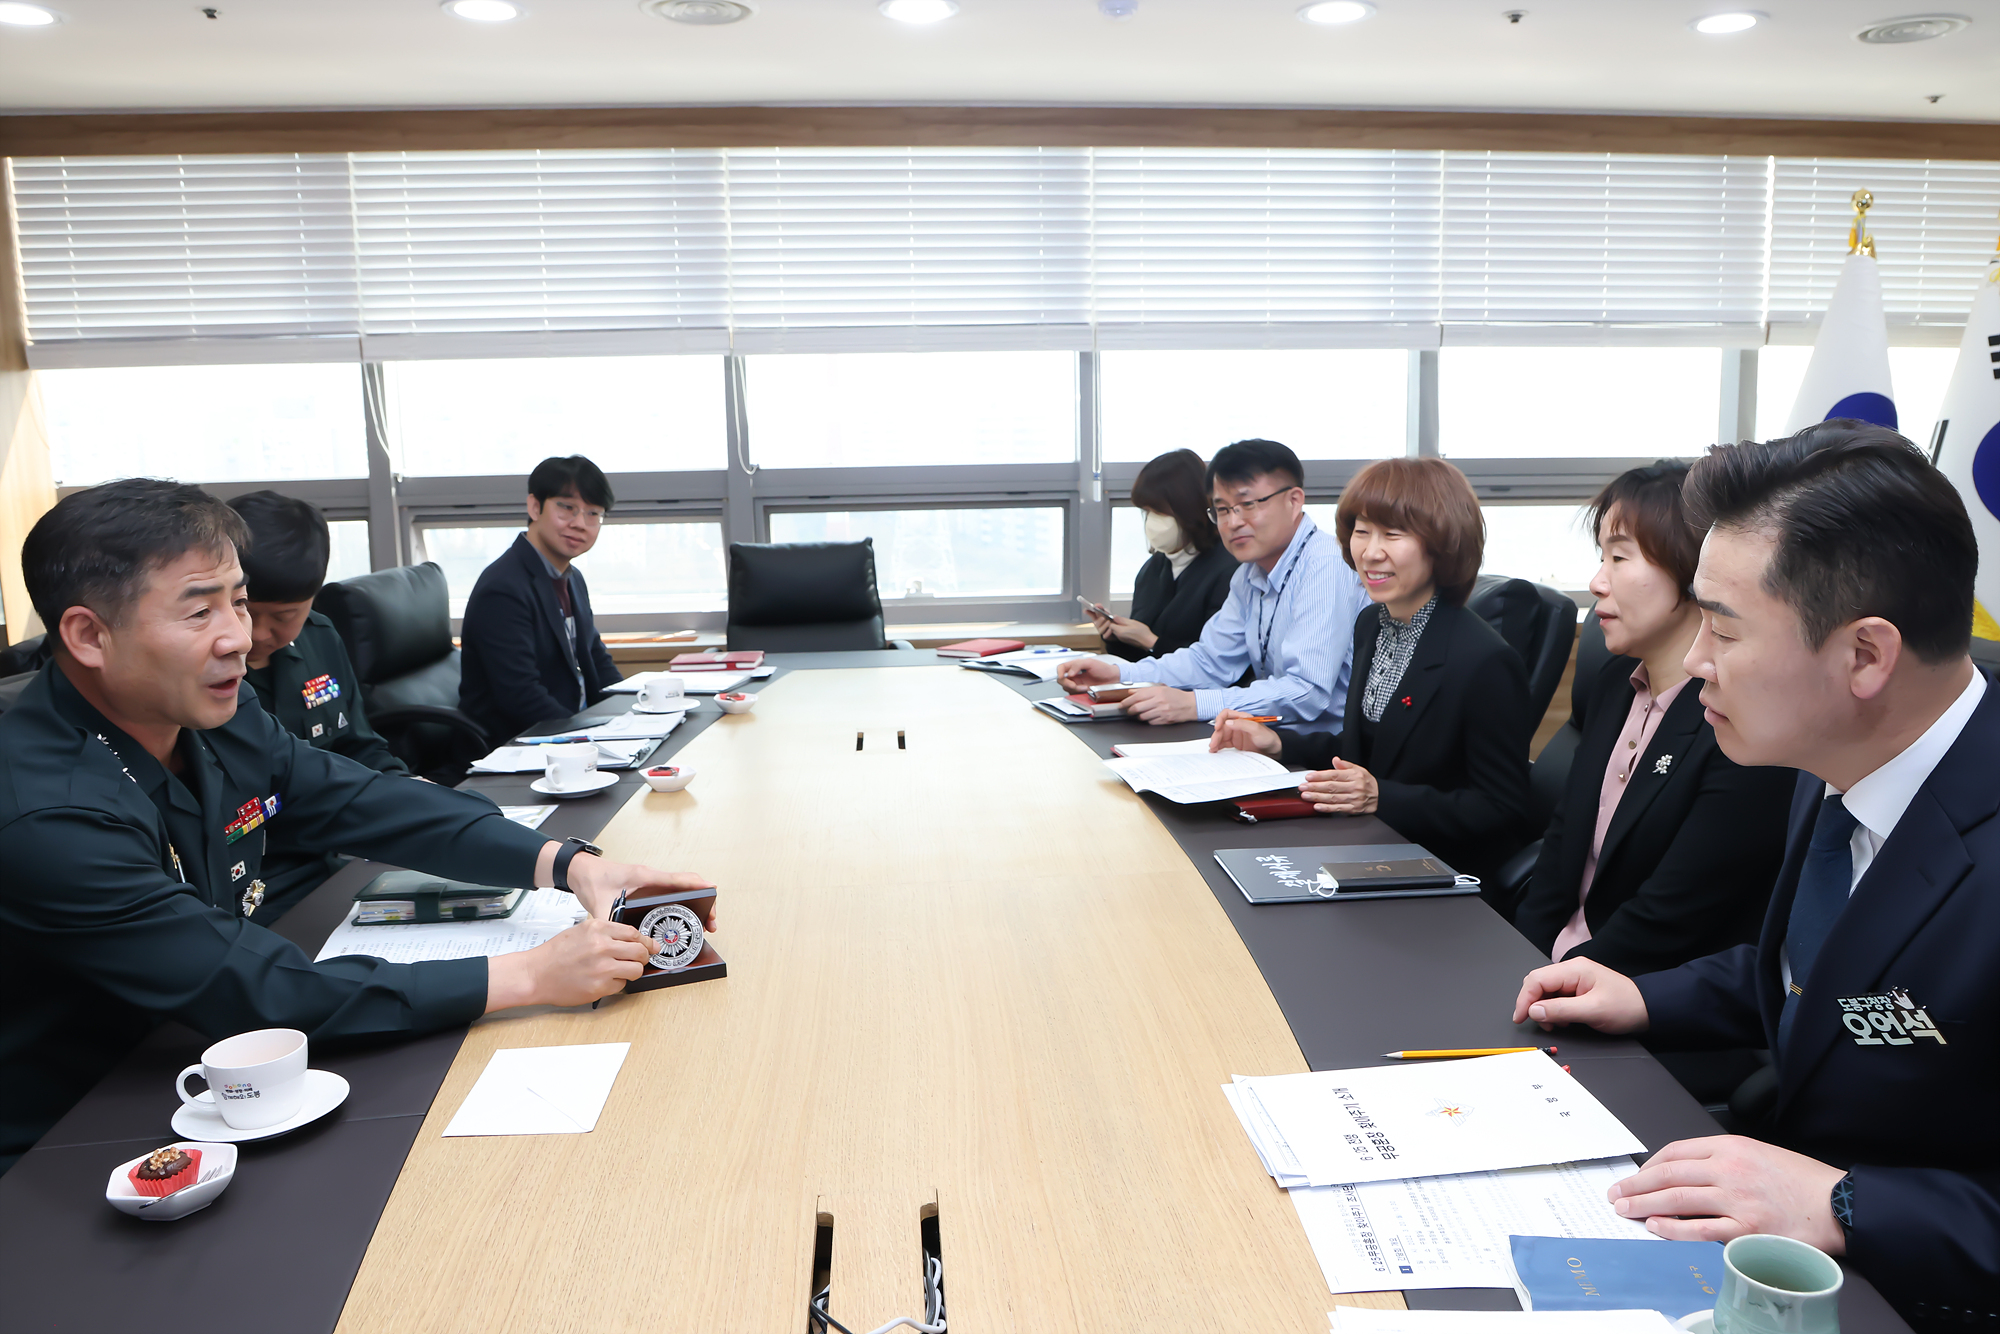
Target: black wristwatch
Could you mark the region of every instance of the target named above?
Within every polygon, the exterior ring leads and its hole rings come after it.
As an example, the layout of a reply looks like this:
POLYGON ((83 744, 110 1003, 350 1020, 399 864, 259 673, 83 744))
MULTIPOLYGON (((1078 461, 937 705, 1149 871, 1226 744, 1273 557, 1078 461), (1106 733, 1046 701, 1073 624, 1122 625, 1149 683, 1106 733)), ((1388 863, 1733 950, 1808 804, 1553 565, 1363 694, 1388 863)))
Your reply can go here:
POLYGON ((1830 1194, 1830 1201, 1832 1212, 1844 1233, 1851 1231, 1853 1224, 1853 1178, 1850 1172, 1841 1178, 1833 1187, 1830 1194))
POLYGON ((556 855, 553 866, 553 887, 572 892, 568 880, 568 869, 571 862, 578 853, 586 852, 602 858, 605 854, 600 847, 580 837, 571 836, 566 839, 556 855))

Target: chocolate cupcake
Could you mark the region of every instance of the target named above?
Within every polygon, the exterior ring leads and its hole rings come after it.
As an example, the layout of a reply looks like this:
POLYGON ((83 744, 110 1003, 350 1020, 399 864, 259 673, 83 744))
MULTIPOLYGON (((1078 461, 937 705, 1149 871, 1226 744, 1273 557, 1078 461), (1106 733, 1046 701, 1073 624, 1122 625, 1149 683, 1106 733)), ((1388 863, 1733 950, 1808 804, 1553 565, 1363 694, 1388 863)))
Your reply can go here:
POLYGON ((163 1197, 196 1182, 202 1152, 170 1146, 155 1151, 128 1171, 128 1178, 136 1190, 143 1195, 163 1197))

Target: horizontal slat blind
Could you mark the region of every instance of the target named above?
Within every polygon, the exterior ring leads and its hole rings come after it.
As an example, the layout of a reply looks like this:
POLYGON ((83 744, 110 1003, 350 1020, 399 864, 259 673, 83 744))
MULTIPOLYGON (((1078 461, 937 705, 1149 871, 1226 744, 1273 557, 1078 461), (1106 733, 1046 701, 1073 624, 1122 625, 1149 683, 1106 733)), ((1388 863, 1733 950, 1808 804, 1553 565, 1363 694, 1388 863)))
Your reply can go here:
POLYGON ((1380 326, 1436 322, 1440 194, 1437 154, 1385 151, 1363 152, 1098 149, 1092 155, 1092 304, 1104 346, 1156 345, 1155 330, 1362 323, 1380 326))
POLYGON ((1443 311, 1445 323, 1571 322, 1590 323, 1756 323, 1761 319, 1766 160, 1718 157, 1448 152, 1443 155, 1443 311))
POLYGON ((1851 189, 1869 185, 1892 324, 1954 326, 1993 241, 2000 164, 1572 154, 1031 148, 557 151, 17 160, 14 167, 35 365, 377 357, 978 347, 1433 346, 1440 341, 1761 341, 1764 324, 1804 326, 1823 306, 1843 255, 1851 189))
POLYGON ((15 192, 31 329, 36 340, 353 334, 357 324, 347 166, 342 156, 287 156, 16 159, 15 192))
POLYGON ((1087 323, 1088 163, 1083 151, 1029 149, 905 150, 731 150, 727 155, 729 302, 737 330, 959 326, 1082 326, 1087 323))
POLYGON ((1846 254, 1854 190, 1867 187, 1875 197, 1868 225, 1875 238, 1886 312, 1891 326, 1962 326, 1975 284, 1993 253, 2000 200, 2000 163, 1777 159, 1773 193, 1773 236, 1769 317, 1774 324, 1814 320, 1825 307, 1846 254))

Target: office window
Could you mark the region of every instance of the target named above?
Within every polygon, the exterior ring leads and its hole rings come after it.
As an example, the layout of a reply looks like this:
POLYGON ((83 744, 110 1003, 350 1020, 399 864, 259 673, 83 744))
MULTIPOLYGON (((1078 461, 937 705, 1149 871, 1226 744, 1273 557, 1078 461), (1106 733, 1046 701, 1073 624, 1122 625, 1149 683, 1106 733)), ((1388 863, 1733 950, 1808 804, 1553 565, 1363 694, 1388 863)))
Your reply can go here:
POLYGON ((335 582, 370 572, 372 565, 369 543, 369 525, 367 520, 343 520, 329 522, 330 552, 326 578, 328 582, 335 582))
POLYGON ((1020 464, 1072 461, 1076 456, 1076 354, 1064 352, 932 353, 754 355, 746 362, 746 393, 751 457, 758 465, 783 468, 963 464, 1020 464))
POLYGON ((391 362, 385 371, 404 473, 420 476, 526 474, 544 457, 582 453, 607 472, 718 469, 725 465, 726 444, 722 359, 714 355, 391 362))
MULTIPOLYGON (((605 524, 595 547, 575 563, 587 581, 595 615, 719 610, 727 604, 721 526, 715 522, 613 522, 605 524)), ((446 574, 452 616, 460 616, 479 573, 512 544, 522 527, 510 526, 424 527, 421 531, 425 559, 436 561, 446 574)))
POLYGON ((48 370, 37 373, 48 415, 52 474, 58 485, 80 486, 128 476, 167 476, 189 482, 282 481, 358 478, 368 473, 359 366, 348 363, 137 367, 48 370))
POLYGON ((1714 441, 1720 404, 1720 350, 1713 348, 1564 347, 1560 348, 1447 347, 1439 359, 1440 451, 1449 458, 1693 457, 1714 441))
MULTIPOLYGON (((1891 347, 1888 354, 1901 434, 1926 449, 1959 353, 1956 347, 1891 347)), ((1757 439, 1768 440, 1782 436, 1811 356, 1812 347, 1788 345, 1761 348, 1758 360, 1757 439)))
POLYGON ((1482 573, 1524 578, 1570 593, 1584 590, 1599 566, 1599 557, 1583 506, 1575 504, 1507 505, 1489 503, 1482 506, 1487 532, 1482 573))
POLYGON ((1101 355, 1103 455, 1107 461, 1144 462, 1170 450, 1188 448, 1207 460, 1223 445, 1245 438, 1268 438, 1288 445, 1302 458, 1375 458, 1405 453, 1408 354, 1400 350, 1281 350, 1273 351, 1110 351, 1101 355))
POLYGON ((1016 597, 1061 594, 1064 589, 1064 515, 1059 506, 952 508, 916 510, 779 511, 768 516, 772 542, 852 541, 873 538, 879 591, 884 600, 932 597, 1016 597))
POLYGON ((1145 512, 1128 502, 1118 502, 1111 509, 1112 526, 1111 531, 1109 597, 1122 599, 1132 596, 1137 572, 1150 556, 1144 533, 1145 512))

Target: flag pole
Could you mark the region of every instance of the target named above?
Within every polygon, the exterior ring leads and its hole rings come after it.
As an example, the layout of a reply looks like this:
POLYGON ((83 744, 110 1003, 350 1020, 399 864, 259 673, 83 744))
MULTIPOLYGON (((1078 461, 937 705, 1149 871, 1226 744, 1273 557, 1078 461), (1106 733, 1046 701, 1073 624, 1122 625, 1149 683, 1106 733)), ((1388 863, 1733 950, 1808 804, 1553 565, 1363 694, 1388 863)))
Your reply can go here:
POLYGON ((1874 238, 1866 230, 1866 215, 1874 203, 1872 192, 1864 187, 1856 190, 1850 198, 1855 211, 1855 216, 1849 231, 1849 254, 1864 253, 1872 259, 1876 257, 1874 238))

